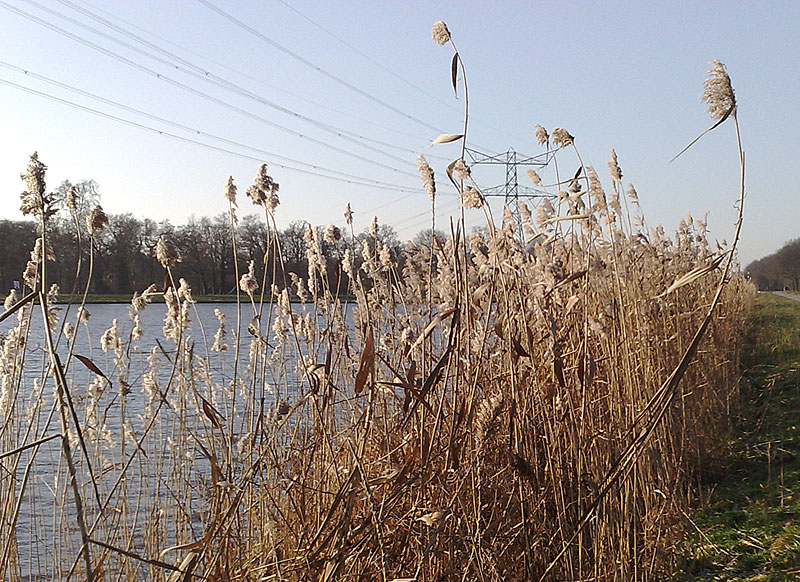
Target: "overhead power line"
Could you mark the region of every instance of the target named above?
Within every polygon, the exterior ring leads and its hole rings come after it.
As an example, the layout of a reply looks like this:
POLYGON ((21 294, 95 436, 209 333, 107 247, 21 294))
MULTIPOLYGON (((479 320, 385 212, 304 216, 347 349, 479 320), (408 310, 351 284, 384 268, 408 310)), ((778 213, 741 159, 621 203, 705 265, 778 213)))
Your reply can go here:
MULTIPOLYGON (((103 98, 96 97, 100 100, 127 110, 203 136, 211 138, 266 154, 272 157, 310 168, 311 170, 269 160, 270 165, 283 169, 351 185, 370 187, 404 194, 378 205, 360 210, 361 214, 369 215, 378 210, 406 202, 410 197, 422 195, 422 190, 396 185, 348 174, 261 150, 166 120, 103 98), (336 175, 327 175, 320 172, 329 172, 336 175)), ((122 124, 195 146, 258 162, 265 162, 264 158, 249 155, 168 132, 117 116, 0 78, 0 84, 122 124)), ((413 225, 429 213, 423 213, 393 221, 393 224, 404 225, 411 219, 413 225)), ((0 61, 0 66, 20 71, 39 80, 47 81, 48 79, 0 61)), ((460 204, 458 197, 447 195, 447 201, 455 200, 456 209, 460 204)), ((97 97, 78 89, 71 88, 82 94, 97 97)), ((452 207, 452 201, 445 204, 452 207)), ((64 84, 53 81, 58 85, 64 84)))
POLYGON ((423 88, 398 74, 394 71, 369 55, 346 41, 293 6, 284 0, 279 0, 284 6, 343 45, 356 53, 382 70, 428 97, 450 108, 455 108, 452 104, 429 92, 423 88))
MULTIPOLYGON (((424 137, 395 128, 386 126, 367 118, 361 117, 350 112, 335 108, 297 93, 289 91, 282 87, 271 84, 259 78, 189 48, 141 27, 130 21, 109 12, 97 6, 92 6, 94 10, 162 42, 172 46, 186 53, 202 59, 220 68, 233 73, 243 78, 263 86, 314 106, 396 135, 402 135, 413 139, 420 143, 425 143, 429 142, 429 137, 424 137)), ((448 157, 432 155, 428 157, 451 161, 448 157)), ((66 0, 58 0, 65 4, 66 0)), ((67 6, 74 3, 66 2, 67 6)), ((89 14, 93 12, 86 9, 89 14)), ((86 1, 80 3, 86 5, 86 1)))
POLYGON ((440 134, 442 131, 438 128, 415 116, 408 113, 369 93, 303 57, 273 40, 254 28, 216 6, 207 0, 196 0, 213 11, 259 39, 308 67, 327 77, 337 83, 382 106, 400 115, 440 134))
MULTIPOLYGON (((235 147, 245 149, 290 162, 286 164, 272 162, 274 166, 285 169, 354 185, 366 186, 405 193, 407 194, 375 207, 368 212, 396 204, 410 197, 421 193, 420 189, 410 189, 405 187, 330 169, 276 154, 162 118, 34 73, 9 64, 0 62, 0 66, 12 69, 42 81, 102 102, 106 104, 177 128, 205 138, 216 140, 235 147), (311 169, 299 168, 290 164, 300 165, 311 169), (333 175, 328 175, 320 172, 326 172, 333 175)), ((256 157, 168 132, 55 96, 8 81, 0 79, 0 83, 101 117, 187 143, 239 157, 256 161, 264 161, 263 157, 256 157)), ((181 88, 202 96, 205 94, 156 72, 81 37, 0 1, 0 5, 20 15, 137 69, 144 71, 181 88)), ((30 3, 89 31, 121 44, 127 48, 170 67, 191 74, 183 68, 148 53, 58 13, 40 6, 35 1, 30 3)), ((198 78, 215 77, 212 73, 135 35, 129 35, 121 28, 109 23, 114 29, 138 42, 142 41, 155 50, 197 71, 194 76, 198 78)), ((229 90, 248 92, 218 76, 219 81, 231 85, 229 90)), ((75 5, 65 0, 59 0, 64 4, 71 7, 75 5)), ((389 147, 398 147, 393 144, 378 142, 389 147)), ((299 116, 287 108, 286 112, 295 116, 299 116)), ((300 138, 314 139, 298 133, 300 138)), ((418 175, 402 172, 417 179, 418 175)), ((350 152, 336 148, 349 155, 355 155, 350 152)), ((321 126, 334 127, 318 121, 321 126)), ((426 216, 427 212, 411 218, 426 216)), ((216 102, 216 98, 205 96, 216 102)), ((389 169, 400 172, 389 165, 389 169)), ((305 118, 310 122, 315 122, 310 118, 305 118)), ((270 122, 259 117, 261 121, 270 122)))
MULTIPOLYGON (((432 94, 418 85, 398 74, 393 70, 375 59, 368 54, 362 51, 314 20, 284 0, 279 0, 284 6, 295 13, 299 16, 324 32, 337 41, 361 56, 387 73, 420 92, 429 98, 434 100, 446 106, 451 109, 460 110, 452 102, 448 102, 432 94)), ((530 138, 525 139, 493 126, 479 119, 471 118, 471 123, 477 123, 495 131, 510 137, 524 141, 531 141, 530 138)))
POLYGON ((127 37, 156 51, 172 60, 168 60, 105 33, 32 0, 22 0, 41 10, 66 21, 76 26, 120 45, 141 55, 202 81, 265 105, 284 114, 307 123, 333 135, 391 159, 402 164, 413 165, 409 159, 395 156, 381 149, 362 143, 366 141, 412 154, 416 151, 383 141, 374 139, 306 116, 256 94, 187 60, 140 37, 106 20, 101 17, 66 0, 58 0, 63 4, 127 37))
POLYGON ((285 132, 323 147, 373 165, 387 169, 395 173, 417 178, 417 175, 380 162, 288 128, 251 112, 231 104, 171 78, 86 39, 59 27, 9 4, 3 0, 0 0, 0 6, 31 20, 106 55, 190 93, 225 108, 285 132))
POLYGON ((408 159, 395 157, 382 150, 365 145, 361 142, 366 141, 412 154, 414 150, 376 139, 309 117, 265 98, 246 89, 233 82, 218 75, 119 26, 88 9, 83 8, 68 0, 57 0, 62 4, 132 40, 182 65, 177 65, 104 33, 39 4, 32 0, 24 0, 40 9, 70 22, 89 31, 102 36, 127 48, 192 76, 202 81, 210 83, 244 97, 251 99, 292 117, 303 121, 380 154, 389 156, 402 163, 410 163, 408 159))
POLYGON ((229 145, 249 150, 270 158, 277 158, 295 164, 299 164, 313 170, 323 171, 348 179, 353 179, 367 182, 373 185, 394 189, 400 186, 347 173, 291 158, 232 140, 154 115, 95 94, 8 63, 0 60, 0 66, 17 72, 46 83, 123 110, 191 133, 200 136, 216 140, 229 145))
MULTIPOLYGON (((168 132, 111 114, 40 91, 0 78, 0 83, 7 86, 65 105, 111 120, 136 128, 191 144, 203 147, 208 149, 259 162, 264 162, 264 158, 252 156, 168 132)), ((350 179, 332 176, 286 164, 272 162, 271 165, 284 169, 353 185, 360 185, 400 192, 419 193, 419 190, 412 189, 397 185, 379 185, 372 181, 366 181, 356 176, 350 179)), ((305 165, 310 165, 296 160, 293 162, 305 165)))

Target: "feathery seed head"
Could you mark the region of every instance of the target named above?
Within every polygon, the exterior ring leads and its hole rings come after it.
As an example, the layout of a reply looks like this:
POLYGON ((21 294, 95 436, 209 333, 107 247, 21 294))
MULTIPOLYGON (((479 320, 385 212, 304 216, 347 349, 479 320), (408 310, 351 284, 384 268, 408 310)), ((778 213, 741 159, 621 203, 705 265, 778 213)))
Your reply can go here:
POLYGON ((77 311, 77 322, 79 323, 88 324, 89 319, 91 316, 90 312, 84 307, 80 306, 77 311))
POLYGON ((74 186, 70 186, 66 193, 65 200, 65 205, 70 211, 74 212, 77 210, 78 200, 78 195, 77 190, 74 186))
POLYGON ((162 234, 157 243, 156 248, 156 257, 163 267, 167 268, 172 266, 180 260, 180 256, 178 251, 172 242, 167 239, 165 235, 162 234))
POLYGON ((151 301, 153 296, 156 295, 156 288, 154 283, 147 287, 140 296, 137 292, 135 292, 131 301, 133 311, 138 312, 144 309, 151 301))
POLYGON ((344 215, 345 220, 348 225, 352 225, 353 218, 353 214, 351 208, 350 203, 347 203, 345 210, 344 215))
POLYGON ((365 238, 362 242, 362 252, 361 250, 362 259, 367 263, 371 262, 372 256, 372 251, 370 247, 369 243, 365 238))
POLYGON ((141 322, 139 314, 135 313, 133 317, 133 326, 131 330, 131 336, 133 340, 140 340, 144 334, 144 328, 141 322))
POLYGON ((389 249, 388 245, 383 244, 380 249, 379 256, 379 260, 382 266, 386 270, 390 270, 393 266, 390 249, 389 249))
POLYGON ((708 72, 710 77, 704 82, 704 92, 701 100, 709 105, 706 111, 715 119, 721 119, 730 114, 736 108, 736 101, 734 92, 730 78, 727 73, 724 65, 717 58, 711 61, 711 67, 708 72))
POLYGON ((536 208, 537 214, 536 227, 543 228, 547 225, 549 220, 555 216, 555 210, 549 200, 545 198, 536 208))
POLYGON ((435 200, 436 188, 434 172, 423 155, 419 154, 417 160, 418 169, 422 177, 424 188, 432 202, 435 200))
POLYGON ((377 216, 374 216, 371 222, 369 227, 369 231, 370 235, 374 238, 377 238, 379 229, 377 216))
POLYGON ((117 354, 121 353, 122 346, 118 331, 118 324, 117 319, 112 319, 112 326, 103 333, 101 337, 101 349, 106 353, 113 350, 117 354))
POLYGON ((464 180, 468 179, 470 175, 470 171, 469 167, 465 164, 464 160, 460 158, 461 159, 456 160, 453 170, 454 170, 454 173, 459 180, 464 180))
POLYGON ((31 260, 37 262, 41 262, 43 256, 47 260, 54 261, 55 257, 53 249, 49 243, 44 248, 42 238, 37 238, 30 254, 31 260))
POLYGON ((466 187, 461 195, 462 206, 467 209, 478 209, 482 207, 484 201, 483 197, 479 191, 472 187, 466 187))
POLYGON ((303 237, 304 242, 308 245, 312 245, 314 241, 314 233, 312 225, 310 223, 306 223, 305 226, 303 237))
POLYGON ((514 219, 512 212, 507 203, 504 206, 502 222, 503 225, 506 226, 512 223, 514 219))
POLYGON ((252 200, 254 205, 259 205, 263 206, 270 212, 274 212, 280 202, 277 194, 279 190, 279 186, 268 173, 266 164, 261 164, 258 171, 254 184, 248 188, 247 194, 252 200))
POLYGON ((264 191, 268 191, 272 188, 274 184, 273 179, 269 176, 268 172, 268 168, 267 164, 262 163, 259 167, 255 182, 256 187, 264 191))
POLYGON ((566 130, 559 127, 555 127, 552 132, 552 139, 553 145, 560 148, 575 144, 574 143, 574 137, 566 130))
POLYGON ((246 192, 247 196, 251 199, 254 205, 264 205, 265 201, 265 197, 264 192, 258 189, 254 184, 248 187, 246 192))
POLYGON ((20 195, 22 202, 20 207, 23 215, 32 214, 36 216, 40 216, 44 210, 46 202, 45 189, 46 191, 45 174, 48 167, 40 161, 38 157, 38 152, 34 152, 31 156, 25 173, 20 175, 21 179, 26 183, 27 190, 20 195))
POLYGON ((618 163, 617 155, 614 149, 612 148, 610 153, 611 157, 610 161, 608 163, 609 168, 611 177, 616 180, 621 180, 623 175, 618 163))
POLYGON ((233 177, 229 176, 225 187, 225 191, 224 195, 226 200, 228 200, 231 205, 235 207, 237 206, 236 198, 237 190, 233 177))
POLYGON ((7 310, 11 309, 16 302, 17 302, 19 298, 16 289, 11 289, 4 302, 4 308, 7 310))
POLYGON ((46 295, 46 304, 51 305, 56 304, 58 296, 60 292, 60 289, 57 283, 53 283, 48 291, 46 295))
POLYGON ((258 282, 255 276, 254 266, 254 262, 250 260, 247 273, 243 274, 240 280, 240 286, 241 290, 252 296, 252 294, 258 287, 258 282))
POLYGON ((532 169, 528 169, 527 172, 528 177, 529 177, 535 186, 540 186, 541 184, 541 179, 537 172, 536 171, 532 169))
POLYGON ((346 249, 342 261, 342 267, 345 273, 351 278, 354 276, 354 272, 352 258, 352 254, 350 249, 346 249))
POLYGON ((177 291, 178 297, 190 303, 195 303, 191 293, 191 289, 187 282, 184 278, 179 278, 179 287, 177 291))
POLYGON ((38 280, 38 261, 33 260, 29 260, 26 265, 26 267, 22 275, 23 280, 26 285, 31 289, 36 289, 37 284, 38 280))
POLYGON ((545 128, 538 124, 535 124, 535 134, 537 141, 539 145, 546 145, 549 141, 549 135, 545 128))
POLYGON ((97 205, 86 217, 86 227, 89 234, 91 236, 102 230, 107 226, 109 221, 107 216, 101 206, 97 205))
POLYGON ((520 200, 518 206, 520 217, 523 222, 529 222, 532 217, 530 210, 525 202, 520 200))
POLYGON ((167 309, 167 313, 164 320, 164 325, 162 329, 165 338, 178 340, 180 336, 181 323, 180 319, 181 315, 180 302, 176 292, 172 287, 168 287, 164 293, 164 298, 167 309))
POLYGON ((228 351, 228 346, 225 342, 226 337, 225 316, 219 309, 215 309, 214 314, 217 318, 219 322, 219 326, 214 337, 214 342, 211 348, 211 351, 219 352, 228 351))
POLYGON ((585 171, 589 181, 589 192, 592 198, 603 206, 605 205, 605 195, 599 178, 596 172, 592 166, 586 166, 585 171))
POLYGON ((330 224, 324 229, 324 238, 326 242, 333 244, 341 239, 341 231, 336 225, 330 224))
POLYGON ((446 24, 442 21, 438 21, 433 25, 432 32, 432 36, 434 41, 441 46, 445 44, 451 40, 451 36, 446 24))

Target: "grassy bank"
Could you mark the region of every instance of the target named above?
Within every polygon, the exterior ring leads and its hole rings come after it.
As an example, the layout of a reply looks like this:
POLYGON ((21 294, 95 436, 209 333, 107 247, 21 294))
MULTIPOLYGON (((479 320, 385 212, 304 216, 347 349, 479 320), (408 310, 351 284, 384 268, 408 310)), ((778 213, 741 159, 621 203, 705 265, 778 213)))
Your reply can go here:
POLYGON ((796 580, 800 577, 800 442, 798 435, 800 418, 800 302, 767 294, 760 294, 742 353, 742 406, 731 436, 728 454, 706 484, 705 508, 695 516, 696 531, 684 570, 686 579, 705 580, 737 580, 773 582, 796 580))

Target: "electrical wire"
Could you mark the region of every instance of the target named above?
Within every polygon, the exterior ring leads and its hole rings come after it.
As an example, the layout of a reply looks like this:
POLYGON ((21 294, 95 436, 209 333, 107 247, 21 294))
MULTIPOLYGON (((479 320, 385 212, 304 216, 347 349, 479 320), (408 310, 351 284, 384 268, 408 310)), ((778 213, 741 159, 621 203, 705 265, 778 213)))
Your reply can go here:
MULTIPOLYGON (((294 92, 288 91, 283 88, 266 82, 256 77, 172 41, 151 31, 145 29, 100 7, 91 5, 86 2, 80 3, 91 6, 94 10, 160 41, 187 53, 207 61, 219 67, 253 82, 314 106, 331 112, 397 135, 402 135, 413 139, 421 143, 427 142, 429 138, 424 138, 414 134, 380 124, 370 119, 360 117, 344 110, 334 108, 294 92)), ((447 156, 430 155, 429 158, 451 161, 447 156)), ((65 5, 73 5, 68 1, 65 5)))
MULTIPOLYGON (((228 144, 265 154, 272 157, 290 161, 296 164, 304 165, 310 168, 336 174, 347 178, 338 178, 284 164, 273 164, 281 168, 344 182, 349 184, 362 185, 409 193, 405 196, 374 207, 366 212, 370 212, 399 203, 414 195, 420 195, 420 190, 409 190, 403 187, 348 174, 285 157, 224 138, 164 119, 93 94, 42 76, 9 64, 0 62, 0 65, 4 66, 38 79, 125 110, 178 128, 205 137, 221 141, 228 144)), ((0 79, 0 83, 88 112, 109 119, 168 137, 192 144, 252 160, 261 161, 263 159, 250 156, 166 132, 128 120, 72 102, 4 80, 0 79)), ((143 69, 163 80, 164 76, 130 61, 124 57, 70 33, 8 5, 4 2, 0 2, 0 5, 49 28, 74 39, 138 69, 143 69)), ((28 3, 50 12, 90 31, 120 43, 130 49, 169 66, 175 66, 167 62, 110 36, 95 30, 56 12, 48 10, 32 1, 28 3)), ((125 35, 142 42, 158 51, 186 64, 190 67, 200 71, 209 76, 214 75, 175 55, 162 49, 140 37, 128 34, 123 30, 112 23, 108 23, 112 27, 125 35)), ((316 121, 296 114, 286 108, 285 113, 292 114, 312 123, 316 121)), ((426 212, 403 220, 403 221, 430 215, 426 212)), ((167 78, 168 82, 176 83, 182 88, 188 88, 182 84, 167 78)), ((327 127, 333 129, 333 127, 318 121, 320 127, 327 127)), ((378 142, 389 147, 398 147, 384 142, 378 142)), ((222 83, 230 84, 225 79, 218 78, 222 83)), ((64 4, 74 7, 71 3, 60 0, 64 4)), ((100 23, 107 23, 100 18, 100 23)), ((238 88, 236 89, 248 93, 244 90, 238 88)), ((179 70, 181 67, 173 67, 179 70)))
MULTIPOLYGON (((357 186, 366 186, 405 194, 387 202, 361 210, 360 214, 369 215, 376 211, 404 202, 414 196, 423 196, 421 189, 416 190, 350 175, 268 152, 264 152, 274 157, 319 170, 350 177, 331 176, 286 164, 270 161, 271 165, 287 170, 357 186)), ((245 159, 262 162, 263 159, 181 136, 129 120, 80 104, 0 78, 0 84, 68 106, 106 119, 193 145, 245 159)), ((175 123, 99 97, 99 100, 124 109, 198 134, 238 145, 240 144, 175 123)), ((426 224, 430 214, 426 211, 392 222, 393 227, 405 230, 426 224)), ((460 206, 459 197, 448 197, 437 209, 437 215, 452 215, 460 206)), ((19 71, 43 81, 48 79, 0 61, 0 66, 19 71)), ((78 93, 96 97, 82 90, 76 89, 78 93)), ((246 146, 242 146, 248 149, 259 150, 246 146)), ((55 81, 55 85, 64 85, 55 81)))
MULTIPOLYGON (((456 106, 432 94, 418 85, 396 73, 396 72, 349 43, 284 0, 279 0, 280 3, 293 12, 348 48, 355 52, 384 71, 430 98, 454 110, 460 110, 456 106)), ((507 132, 482 121, 482 120, 471 117, 470 121, 484 126, 506 136, 523 141, 531 141, 530 138, 525 139, 507 132)))
POLYGON ((0 60, 0 67, 5 68, 46 83, 123 110, 191 133, 199 136, 216 140, 229 145, 249 150, 270 158, 280 159, 293 164, 298 164, 311 169, 330 173, 348 179, 355 179, 378 186, 385 186, 393 189, 399 187, 398 185, 362 177, 291 158, 232 140, 166 119, 100 96, 84 90, 16 66, 0 60))
POLYGON ((265 35, 207 0, 196 0, 200 3, 237 26, 306 66, 327 77, 337 83, 386 108, 439 134, 443 133, 440 129, 411 114, 407 113, 379 98, 374 96, 367 92, 319 66, 271 39, 265 35))
MULTIPOLYGON (((129 126, 183 142, 248 160, 263 162, 263 158, 256 157, 181 136, 129 120, 80 104, 0 78, 0 84, 65 105, 72 107, 85 112, 129 126)), ((286 164, 270 161, 270 165, 283 169, 352 185, 375 188, 406 194, 381 204, 359 211, 360 214, 369 215, 376 211, 404 202, 414 196, 422 196, 422 191, 362 178, 354 175, 349 178, 331 176, 286 164)), ((424 225, 429 215, 428 211, 391 222, 393 226, 405 229, 413 228, 417 225, 424 225)), ((444 207, 437 208, 437 214, 451 215, 460 207, 459 198, 450 196, 444 207)), ((271 154, 272 156, 322 171, 326 171, 343 176, 349 175, 282 156, 271 154)), ((167 123, 202 135, 230 141, 164 120, 167 123)), ((120 104, 116 104, 124 109, 159 120, 159 118, 120 104)), ((21 70, 17 67, 0 62, 0 66, 21 70)), ((111 101, 100 97, 101 101, 111 101)), ((248 146, 243 146, 249 149, 255 149, 248 146)), ((34 78, 41 78, 37 74, 34 78)), ((83 93, 82 89, 77 91, 83 93)))
POLYGON ((452 104, 429 92, 423 88, 398 74, 393 70, 378 61, 329 30, 284 0, 279 0, 279 2, 299 16, 337 41, 387 73, 430 98, 450 108, 456 109, 452 104))
MULTIPOLYGON (((350 89, 363 96, 404 117, 441 134, 441 130, 419 118, 401 110, 373 95, 319 66, 273 40, 254 28, 216 6, 208 0, 197 0, 197 1, 249 33, 312 69, 345 87, 350 89)), ((477 145, 478 149, 489 149, 477 145)))
MULTIPOLYGON (((111 120, 136 128, 191 144, 238 157, 263 163, 263 158, 252 156, 161 130, 130 120, 126 119, 40 91, 0 78, 0 84, 4 85, 68 106, 111 120)), ((358 185, 400 192, 414 193, 419 191, 398 185, 394 186, 388 185, 378 185, 373 182, 364 182, 354 176, 354 179, 348 179, 332 176, 286 164, 272 163, 271 165, 284 169, 353 185, 358 185)))
POLYGON ((180 65, 150 53, 136 46, 132 45, 38 3, 33 0, 22 0, 30 5, 90 32, 98 35, 146 57, 200 80, 257 102, 296 119, 300 120, 368 150, 388 157, 402 164, 411 164, 408 158, 397 157, 373 146, 361 142, 372 142, 381 146, 415 154, 414 150, 365 136, 306 116, 265 98, 246 89, 138 36, 91 12, 66 0, 58 0, 63 4, 129 38, 150 48, 172 60, 177 61, 180 65))
POLYGON ((323 147, 373 165, 378 166, 396 173, 417 178, 416 174, 411 173, 344 149, 329 143, 298 132, 203 92, 155 71, 108 49, 35 16, 7 3, 3 0, 0 0, 0 6, 56 32, 139 70, 206 100, 294 136, 300 139, 304 139, 323 147))

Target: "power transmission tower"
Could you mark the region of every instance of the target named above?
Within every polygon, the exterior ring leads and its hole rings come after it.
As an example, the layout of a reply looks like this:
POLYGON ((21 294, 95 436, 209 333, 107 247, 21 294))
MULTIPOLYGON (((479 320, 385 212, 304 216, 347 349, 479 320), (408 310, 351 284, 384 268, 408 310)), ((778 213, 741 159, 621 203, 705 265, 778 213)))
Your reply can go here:
POLYGON ((529 186, 520 186, 518 182, 518 168, 522 167, 535 168, 542 168, 548 165, 554 154, 550 151, 533 156, 521 156, 513 149, 497 154, 487 154, 471 148, 466 148, 466 152, 469 159, 468 165, 472 167, 479 165, 505 165, 505 184, 482 189, 483 196, 499 197, 504 196, 504 204, 508 207, 517 226, 517 231, 523 241, 521 219, 519 212, 519 201, 520 197, 532 199, 549 197, 553 196, 529 186))

